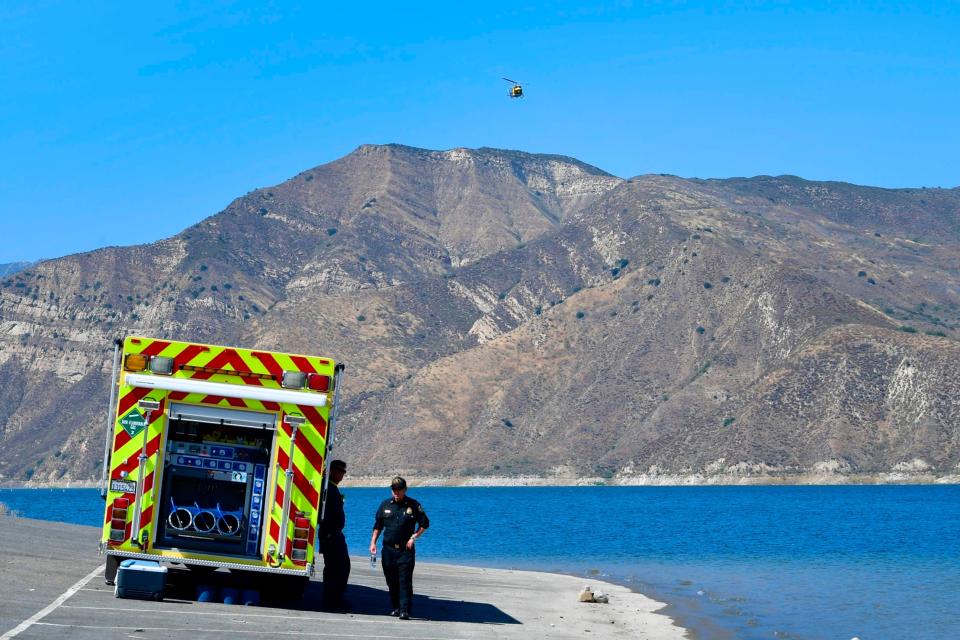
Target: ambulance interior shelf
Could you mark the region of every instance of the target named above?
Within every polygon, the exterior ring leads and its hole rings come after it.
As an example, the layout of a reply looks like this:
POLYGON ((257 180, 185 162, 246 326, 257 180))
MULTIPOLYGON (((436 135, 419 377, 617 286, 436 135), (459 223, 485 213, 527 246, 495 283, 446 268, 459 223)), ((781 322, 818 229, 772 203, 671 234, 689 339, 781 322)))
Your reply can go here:
POLYGON ((215 423, 210 415, 188 415, 171 410, 161 495, 159 503, 160 517, 156 547, 255 557, 259 555, 260 537, 264 520, 263 509, 267 471, 275 430, 262 426, 229 424, 222 414, 233 411, 220 409, 220 416, 215 423))

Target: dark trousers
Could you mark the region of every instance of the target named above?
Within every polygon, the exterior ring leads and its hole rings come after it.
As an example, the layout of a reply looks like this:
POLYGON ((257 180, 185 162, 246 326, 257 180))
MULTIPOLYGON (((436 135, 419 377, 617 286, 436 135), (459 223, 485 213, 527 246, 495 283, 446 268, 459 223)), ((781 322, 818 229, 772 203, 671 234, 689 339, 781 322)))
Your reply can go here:
POLYGON ((342 533, 335 533, 321 540, 321 548, 324 561, 323 574, 323 597, 325 604, 335 606, 343 604, 343 599, 350 572, 350 561, 345 539, 342 533))
POLYGON ((412 580, 415 563, 415 550, 406 550, 405 546, 395 550, 392 546, 384 545, 382 552, 382 563, 383 571, 389 590, 391 602, 394 609, 411 612, 413 592, 412 580))

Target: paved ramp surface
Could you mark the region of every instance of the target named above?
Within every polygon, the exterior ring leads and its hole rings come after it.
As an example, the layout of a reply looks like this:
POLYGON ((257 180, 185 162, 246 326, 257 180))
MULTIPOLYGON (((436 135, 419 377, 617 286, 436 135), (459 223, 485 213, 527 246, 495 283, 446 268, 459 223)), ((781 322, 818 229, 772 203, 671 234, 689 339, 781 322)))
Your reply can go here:
POLYGON ((663 605, 619 586, 590 581, 593 588, 610 594, 611 604, 585 604, 575 601, 585 579, 546 573, 472 568, 418 562, 414 578, 415 596, 413 618, 405 622, 389 616, 389 599, 380 569, 371 569, 366 559, 354 558, 348 595, 352 610, 342 613, 324 612, 320 607, 322 583, 312 580, 302 601, 294 604, 271 601, 267 592, 261 607, 234 606, 196 600, 196 578, 185 571, 171 568, 170 597, 162 602, 118 599, 102 579, 103 560, 96 551, 100 532, 96 528, 0 516, 0 639, 72 638, 104 640, 110 638, 181 638, 185 640, 231 640, 264 636, 357 639, 430 639, 628 638, 671 639, 684 637, 684 632, 665 615, 653 613, 663 605))

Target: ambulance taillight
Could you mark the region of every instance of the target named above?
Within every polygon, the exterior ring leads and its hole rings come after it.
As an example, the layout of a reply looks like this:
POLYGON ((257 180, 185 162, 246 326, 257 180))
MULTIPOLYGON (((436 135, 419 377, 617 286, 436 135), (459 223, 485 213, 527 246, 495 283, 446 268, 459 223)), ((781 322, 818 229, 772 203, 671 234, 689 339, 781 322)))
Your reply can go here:
POLYGON ((126 538, 126 528, 128 509, 130 502, 128 498, 116 498, 111 507, 111 521, 109 537, 110 542, 115 543, 123 542, 126 538))
POLYGON ((307 386, 310 390, 322 392, 328 392, 330 389, 330 377, 328 376, 317 374, 311 374, 307 380, 307 386))
POLYGON ((296 562, 306 562, 307 550, 310 527, 309 519, 305 517, 296 517, 294 520, 294 536, 292 546, 292 560, 296 562))

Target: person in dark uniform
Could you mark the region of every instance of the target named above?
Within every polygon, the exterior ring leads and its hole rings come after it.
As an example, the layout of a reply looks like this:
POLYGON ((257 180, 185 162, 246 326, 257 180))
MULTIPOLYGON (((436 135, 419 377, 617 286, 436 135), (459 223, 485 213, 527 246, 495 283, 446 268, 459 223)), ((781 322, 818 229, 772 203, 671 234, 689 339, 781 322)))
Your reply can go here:
POLYGON ((320 546, 324 561, 323 576, 323 600, 325 609, 342 610, 348 609, 344 596, 350 572, 350 561, 343 531, 345 524, 344 501, 338 487, 346 472, 346 462, 334 459, 331 463, 324 516, 319 529, 320 546))
POLYGON ((383 572, 388 586, 393 609, 391 614, 403 620, 409 619, 413 595, 412 578, 415 565, 415 542, 429 526, 429 520, 420 503, 406 495, 407 484, 404 478, 398 476, 393 478, 391 485, 392 498, 382 502, 377 510, 370 545, 371 556, 376 554, 378 537, 383 533, 382 561, 383 572))

